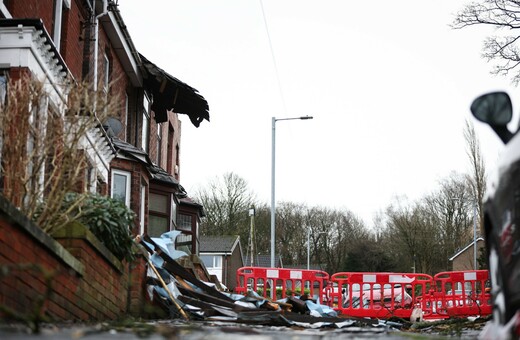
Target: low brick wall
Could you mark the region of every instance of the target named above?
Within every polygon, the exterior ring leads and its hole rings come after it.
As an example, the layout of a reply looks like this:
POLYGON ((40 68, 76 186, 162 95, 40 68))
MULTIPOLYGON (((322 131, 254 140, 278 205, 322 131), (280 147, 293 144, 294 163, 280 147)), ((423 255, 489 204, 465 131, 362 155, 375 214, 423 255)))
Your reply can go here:
POLYGON ((80 225, 73 225, 62 230, 53 239, 25 217, 0 195, 0 318, 4 319, 14 315, 25 317, 39 313, 55 320, 100 320, 113 319, 129 314, 140 316, 143 312, 145 267, 143 259, 139 259, 130 265, 121 263, 95 237, 92 233, 80 225))

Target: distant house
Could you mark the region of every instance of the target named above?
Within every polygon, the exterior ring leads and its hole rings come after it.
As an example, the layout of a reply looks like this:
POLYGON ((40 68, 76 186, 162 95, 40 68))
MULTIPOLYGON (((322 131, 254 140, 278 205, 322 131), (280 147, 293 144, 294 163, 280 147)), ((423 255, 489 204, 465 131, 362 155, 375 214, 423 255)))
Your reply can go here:
POLYGON ((200 236, 199 239, 199 255, 210 275, 215 275, 221 283, 225 285, 229 290, 234 290, 236 283, 236 270, 244 266, 240 237, 235 235, 236 236, 200 236))
MULTIPOLYGON (((477 247, 477 259, 481 249, 485 247, 485 243, 483 237, 478 237, 475 242, 472 242, 465 247, 459 251, 448 260, 452 262, 452 270, 457 271, 474 270, 474 244, 476 241, 477 247)), ((478 268, 478 262, 477 264, 477 270, 478 268)))
MULTIPOLYGON (((271 266, 271 256, 269 255, 258 254, 254 256, 253 257, 253 263, 251 263, 251 258, 250 256, 246 256, 245 261, 245 266, 263 267, 270 268, 271 266)), ((284 268, 283 264, 282 259, 280 256, 276 256, 275 259, 275 268, 284 268)))

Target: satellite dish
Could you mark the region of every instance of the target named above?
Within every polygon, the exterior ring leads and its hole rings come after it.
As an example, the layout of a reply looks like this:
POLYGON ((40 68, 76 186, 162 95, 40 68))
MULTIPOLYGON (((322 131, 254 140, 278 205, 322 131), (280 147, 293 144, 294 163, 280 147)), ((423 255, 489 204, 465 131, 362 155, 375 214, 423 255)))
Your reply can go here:
POLYGON ((119 134, 123 128, 123 125, 120 120, 116 119, 118 118, 109 117, 105 123, 104 125, 106 129, 109 136, 115 136, 119 134))

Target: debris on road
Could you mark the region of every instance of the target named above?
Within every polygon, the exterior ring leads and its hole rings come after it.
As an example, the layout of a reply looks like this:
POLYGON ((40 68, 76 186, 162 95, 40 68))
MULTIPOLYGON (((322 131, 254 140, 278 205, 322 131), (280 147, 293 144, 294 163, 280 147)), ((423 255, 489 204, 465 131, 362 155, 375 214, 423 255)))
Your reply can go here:
MULTIPOLYGON (((219 322, 231 322, 243 324, 296 327, 313 329, 318 328, 340 328, 353 327, 391 329, 400 329, 404 324, 397 322, 360 318, 338 317, 337 312, 329 306, 321 304, 305 294, 301 296, 292 296, 276 301, 264 297, 251 290, 244 295, 217 290, 218 284, 203 281, 198 277, 203 276, 206 280, 208 276, 200 273, 205 273, 205 268, 193 269, 195 265, 190 262, 187 254, 175 249, 174 242, 176 236, 175 232, 164 233, 160 238, 152 238, 146 235, 138 236, 135 241, 142 245, 145 250, 149 268, 148 272, 147 287, 150 300, 159 303, 171 318, 181 318, 185 320, 203 320, 219 322)), ((196 265, 201 265, 200 260, 196 265)))

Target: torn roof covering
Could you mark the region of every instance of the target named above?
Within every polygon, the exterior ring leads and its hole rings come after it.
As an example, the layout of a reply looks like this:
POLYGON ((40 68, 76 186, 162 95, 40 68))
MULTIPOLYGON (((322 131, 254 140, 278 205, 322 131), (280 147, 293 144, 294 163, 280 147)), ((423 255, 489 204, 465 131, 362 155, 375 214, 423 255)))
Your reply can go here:
POLYGON ((152 109, 155 113, 157 123, 161 123, 167 121, 167 111, 170 110, 180 114, 187 114, 194 126, 199 127, 200 123, 205 119, 209 121, 209 107, 207 102, 204 97, 199 94, 197 90, 184 83, 166 72, 148 60, 143 55, 139 54, 144 70, 144 82, 145 88, 151 92, 153 96, 152 109))
POLYGON ((168 185, 175 186, 175 187, 179 186, 179 182, 172 176, 159 166, 153 164, 149 157, 147 153, 131 144, 121 140, 117 138, 112 138, 112 142, 117 151, 123 152, 127 155, 143 163, 147 168, 150 174, 152 179, 168 185))

